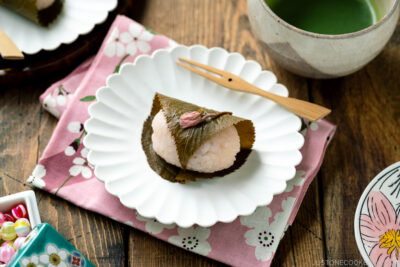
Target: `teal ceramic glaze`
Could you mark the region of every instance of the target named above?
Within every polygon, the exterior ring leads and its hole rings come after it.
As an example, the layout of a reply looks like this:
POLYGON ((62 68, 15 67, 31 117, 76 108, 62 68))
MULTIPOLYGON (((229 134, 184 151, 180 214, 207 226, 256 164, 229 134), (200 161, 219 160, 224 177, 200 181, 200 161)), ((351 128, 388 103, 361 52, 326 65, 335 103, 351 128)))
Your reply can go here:
POLYGON ((86 267, 94 267, 94 265, 85 257, 58 232, 50 225, 46 223, 43 223, 36 226, 27 237, 23 245, 19 249, 7 266, 12 267, 16 267, 29 266, 29 263, 34 263, 32 266, 40 264, 47 267, 50 263, 57 266, 86 267))

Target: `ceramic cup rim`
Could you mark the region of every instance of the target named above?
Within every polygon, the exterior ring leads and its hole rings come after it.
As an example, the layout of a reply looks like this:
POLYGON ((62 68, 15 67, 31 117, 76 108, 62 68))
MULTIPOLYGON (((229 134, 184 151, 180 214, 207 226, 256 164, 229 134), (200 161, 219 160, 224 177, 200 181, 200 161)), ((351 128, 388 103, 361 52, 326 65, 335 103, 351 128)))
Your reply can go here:
POLYGON ((319 39, 341 39, 350 38, 362 35, 367 33, 377 28, 381 25, 385 23, 394 13, 396 9, 399 4, 400 0, 396 0, 389 11, 384 15, 384 17, 377 22, 370 26, 361 30, 354 32, 342 34, 324 34, 316 33, 300 29, 293 25, 287 22, 274 13, 264 0, 257 0, 260 1, 266 12, 279 24, 284 26, 290 30, 294 31, 300 34, 319 39))

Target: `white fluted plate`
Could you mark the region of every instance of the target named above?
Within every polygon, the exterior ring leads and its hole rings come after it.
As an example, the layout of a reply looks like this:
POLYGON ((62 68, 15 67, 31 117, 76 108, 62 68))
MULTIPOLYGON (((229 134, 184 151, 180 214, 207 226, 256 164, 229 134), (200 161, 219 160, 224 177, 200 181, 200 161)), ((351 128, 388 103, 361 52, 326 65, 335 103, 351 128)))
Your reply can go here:
POLYGON ((48 27, 42 27, 12 11, 4 7, 0 6, 0 27, 13 41, 20 50, 26 54, 35 54, 41 50, 54 50, 62 44, 69 44, 75 41, 79 35, 86 34, 92 31, 95 25, 104 22, 108 15, 109 11, 113 10, 117 6, 118 0, 64 0, 64 6, 58 18, 48 27))
POLYGON ((122 204, 137 211, 141 216, 156 218, 159 222, 167 224, 174 223, 182 227, 189 227, 193 225, 210 226, 218 222, 231 222, 240 215, 250 215, 258 206, 267 205, 272 201, 274 195, 284 191, 288 180, 294 177, 296 165, 300 163, 302 156, 299 151, 305 140, 299 132, 301 121, 297 116, 269 100, 253 95, 233 91, 219 86, 176 65, 177 57, 183 57, 213 66, 236 74, 253 84, 265 90, 284 96, 289 95, 286 87, 278 83, 275 75, 269 71, 263 71, 258 63, 245 60, 243 56, 237 53, 229 53, 221 48, 207 48, 198 45, 189 47, 179 46, 170 50, 159 50, 151 56, 139 56, 134 63, 124 64, 119 74, 112 74, 107 81, 107 86, 97 90, 97 102, 91 105, 89 109, 90 119, 84 124, 88 134, 83 142, 90 151, 88 157, 89 162, 95 166, 95 176, 105 183, 106 190, 119 198, 122 204), (236 171, 228 175, 211 179, 202 179, 184 184, 172 183, 162 178, 150 168, 141 144, 142 126, 150 112, 153 99, 156 92, 212 109, 232 111, 234 115, 252 120, 256 130, 256 138, 253 149, 245 164, 236 171))

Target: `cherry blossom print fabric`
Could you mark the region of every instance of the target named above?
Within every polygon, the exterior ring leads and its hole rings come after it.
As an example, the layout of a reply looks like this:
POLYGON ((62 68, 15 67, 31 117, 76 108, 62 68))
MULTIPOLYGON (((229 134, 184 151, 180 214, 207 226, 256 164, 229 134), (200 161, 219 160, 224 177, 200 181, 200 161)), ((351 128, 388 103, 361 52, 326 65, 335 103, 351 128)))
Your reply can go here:
POLYGON ((141 230, 186 250, 235 266, 269 266, 284 232, 293 221, 306 191, 319 169, 327 146, 335 131, 335 126, 324 120, 312 124, 305 122, 303 132, 305 143, 301 151, 303 159, 297 170, 296 177, 288 182, 287 189, 281 194, 275 196, 271 204, 265 207, 259 207, 252 215, 239 217, 231 223, 218 223, 210 227, 200 227, 196 225, 189 228, 178 227, 174 224, 164 225, 154 219, 142 217, 134 210, 124 207, 117 198, 111 195, 106 191, 103 183, 95 178, 93 168, 87 160, 87 151, 82 142, 86 132, 83 126, 88 117, 88 107, 95 98, 96 90, 105 84, 106 78, 114 72, 118 72, 121 64, 132 61, 140 54, 152 54, 155 50, 174 46, 176 43, 164 36, 152 33, 139 24, 124 16, 118 16, 112 25, 98 53, 93 59, 89 59, 65 78, 51 86, 40 98, 43 107, 60 120, 48 145, 28 181, 32 185, 57 195, 81 207, 104 215, 122 223, 141 230))

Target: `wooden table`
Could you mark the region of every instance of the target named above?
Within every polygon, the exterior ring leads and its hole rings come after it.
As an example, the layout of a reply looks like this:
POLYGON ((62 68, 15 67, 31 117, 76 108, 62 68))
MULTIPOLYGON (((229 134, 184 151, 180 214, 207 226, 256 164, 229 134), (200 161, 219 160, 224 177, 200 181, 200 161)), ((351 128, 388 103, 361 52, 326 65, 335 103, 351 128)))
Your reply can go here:
MULTIPOLYGON (((400 160, 400 25, 390 42, 379 56, 362 70, 345 78, 321 81, 302 78, 285 71, 270 60, 261 43, 254 38, 248 21, 245 0, 150 0, 146 3, 136 0, 135 9, 131 14, 143 14, 136 19, 155 31, 166 35, 185 45, 198 44, 223 47, 230 51, 238 51, 248 58, 260 62, 265 69, 273 70, 279 81, 287 86, 292 96, 322 104, 334 110, 328 119, 338 125, 337 133, 329 147, 324 162, 318 175, 312 183, 294 223, 287 231, 279 247, 273 266, 311 266, 325 260, 326 264, 336 265, 335 261, 349 259, 360 260, 353 233, 353 217, 359 197, 370 180, 381 170, 390 164, 400 160)), ((107 218, 79 208, 63 200, 41 191, 36 191, 42 220, 50 223, 97 266, 220 266, 217 262, 183 250, 107 218)), ((29 189, 25 182, 35 165, 49 140, 57 120, 41 108, 38 99, 40 93, 59 77, 50 77, 46 80, 25 83, 21 86, 0 85, 0 196, 29 189)))

